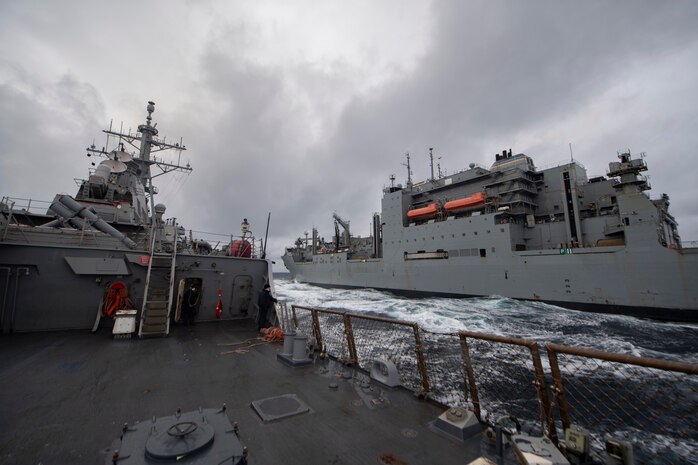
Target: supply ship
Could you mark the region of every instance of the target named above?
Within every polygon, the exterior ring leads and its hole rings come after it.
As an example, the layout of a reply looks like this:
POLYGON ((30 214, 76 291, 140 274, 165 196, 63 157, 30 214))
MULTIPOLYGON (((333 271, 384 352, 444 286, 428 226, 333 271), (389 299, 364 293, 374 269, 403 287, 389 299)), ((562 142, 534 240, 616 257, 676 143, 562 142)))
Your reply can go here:
POLYGON ((182 142, 171 144, 158 138, 158 130, 152 122, 155 104, 148 102, 146 119, 135 134, 106 129, 107 141, 101 149, 92 144, 86 150, 92 166, 87 179, 77 180, 78 188, 76 195, 57 194, 52 202, 4 197, 0 203, 0 332, 16 332, 95 328, 111 324, 117 310, 129 310, 128 322, 139 336, 163 336, 168 334, 171 323, 180 321, 184 291, 192 286, 197 288, 196 310, 200 321, 254 317, 256 296, 266 284, 273 285, 270 261, 263 258, 265 248, 258 246, 248 222, 243 219, 239 233, 216 234, 213 242, 199 237, 172 218, 165 218, 166 206, 155 202, 157 191, 152 179, 174 171, 191 173, 192 167, 167 160, 161 152, 180 153, 187 149, 182 142), (100 322, 102 316, 111 317, 100 322))
POLYGON ((496 295, 518 299, 541 301, 573 309, 677 321, 698 321, 698 288, 694 285, 698 269, 698 247, 683 247, 675 218, 669 212, 669 195, 649 199, 644 156, 633 157, 630 152, 619 153, 604 176, 589 177, 584 166, 575 160, 550 169, 537 169, 531 156, 506 150, 496 154, 490 169, 473 164, 467 169, 448 176, 434 176, 432 155, 432 178, 418 183, 412 183, 409 156, 407 160, 408 180, 404 187, 393 182, 383 190, 382 211, 373 215, 370 237, 352 236, 348 222, 335 213, 334 240, 325 241, 313 227, 311 238, 299 238, 293 247, 286 248, 283 263, 297 281, 331 287, 368 287, 412 295, 473 296, 496 295))
MULTIPOLYGON (((249 224, 243 219, 239 233, 218 236, 221 247, 187 231, 175 218, 165 219, 165 206, 155 202, 154 177, 175 170, 190 171, 190 167, 154 156, 159 150, 185 150, 183 143, 166 144, 150 121, 155 105, 150 101, 146 121, 135 134, 109 131, 105 148, 87 147, 95 165, 74 196, 59 194, 49 203, 4 197, 0 205, 0 306, 0 464, 55 463, 121 465, 140 464, 415 464, 424 463, 480 465, 659 464, 695 463, 697 445, 695 364, 610 353, 546 343, 546 358, 538 341, 473 332, 433 333, 413 323, 363 314, 283 305, 270 318, 283 330, 283 344, 259 336, 253 296, 274 281, 263 244, 258 249, 249 224), (200 289, 195 326, 180 324, 185 288, 200 289)), ((491 234, 498 239, 483 254, 453 248, 432 250, 414 240, 399 258, 409 267, 466 260, 499 260, 507 232, 518 241, 527 241, 538 217, 518 214, 539 176, 533 169, 520 176, 532 179, 507 203, 492 204, 491 192, 471 188, 507 178, 474 168, 460 178, 386 190, 383 221, 375 219, 376 241, 351 238, 346 224, 344 248, 338 237, 336 250, 323 254, 321 240, 304 249, 309 267, 325 266, 339 279, 348 260, 366 273, 385 260, 386 273, 399 273, 394 256, 408 237, 404 229, 425 235, 429 228, 446 236, 446 226, 458 226, 470 235, 491 234), (458 189, 456 214, 436 201, 453 187, 458 189), (479 220, 493 222, 486 233, 465 227, 479 220)), ((608 236, 625 244, 597 244, 597 249, 619 253, 634 242, 633 222, 653 216, 629 193, 630 200, 617 200, 623 212, 636 209, 638 217, 608 236)), ((687 268, 693 269, 661 202, 653 213, 664 211, 666 255, 681 253, 687 268)), ((550 238, 557 224, 552 221, 529 245, 550 238)), ((570 243, 562 259, 578 259, 581 248, 570 243)), ((513 247, 512 255, 535 264, 535 257, 513 247)), ((581 211, 571 206, 579 232, 584 224, 581 211)), ((507 267, 503 280, 523 279, 507 267)), ((507 156, 499 165, 519 161, 507 156)), ((634 248, 651 247, 643 241, 634 248)))

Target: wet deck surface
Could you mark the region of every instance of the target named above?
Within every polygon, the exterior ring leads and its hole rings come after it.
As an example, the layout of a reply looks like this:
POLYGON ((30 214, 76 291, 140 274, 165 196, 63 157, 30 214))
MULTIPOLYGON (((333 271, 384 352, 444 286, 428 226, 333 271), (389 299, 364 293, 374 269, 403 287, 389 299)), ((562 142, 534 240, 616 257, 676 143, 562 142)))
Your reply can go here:
POLYGON ((187 327, 175 327, 169 337, 154 339, 113 340, 105 329, 96 334, 72 332, 0 335, 0 464, 96 464, 111 463, 114 440, 118 439, 124 422, 131 424, 156 417, 173 415, 178 407, 184 412, 200 408, 217 408, 226 403, 228 418, 239 425, 241 442, 249 449, 248 461, 252 464, 381 464, 381 456, 390 456, 404 464, 464 464, 478 457, 479 440, 464 444, 436 433, 430 425, 444 410, 403 391, 383 391, 384 402, 375 403, 370 399, 380 397, 381 389, 373 385, 371 391, 361 387, 364 376, 342 377, 334 370, 322 369, 327 362, 318 360, 311 366, 291 368, 276 360, 281 344, 266 343, 235 352, 242 344, 258 336, 250 325, 233 322, 218 322, 187 327), (251 407, 251 401, 292 393, 310 407, 310 412, 265 424, 251 407), (336 391, 329 388, 330 383, 338 383, 336 391))

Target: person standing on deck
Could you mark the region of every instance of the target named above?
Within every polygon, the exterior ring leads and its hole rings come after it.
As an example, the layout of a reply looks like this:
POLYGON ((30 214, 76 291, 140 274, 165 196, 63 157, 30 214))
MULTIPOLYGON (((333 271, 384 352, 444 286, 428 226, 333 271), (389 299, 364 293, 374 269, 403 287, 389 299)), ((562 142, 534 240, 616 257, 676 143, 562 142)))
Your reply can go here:
POLYGON ((259 306, 257 322, 258 330, 262 328, 267 327, 267 315, 269 308, 273 306, 274 303, 278 302, 277 299, 272 296, 270 287, 267 283, 263 289, 258 298, 258 308, 259 306))

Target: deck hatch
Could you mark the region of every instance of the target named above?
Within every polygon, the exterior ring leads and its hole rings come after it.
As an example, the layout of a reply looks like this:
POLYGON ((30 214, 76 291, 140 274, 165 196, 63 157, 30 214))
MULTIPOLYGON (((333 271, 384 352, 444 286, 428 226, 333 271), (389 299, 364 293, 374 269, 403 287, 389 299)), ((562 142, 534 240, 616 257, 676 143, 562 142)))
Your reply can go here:
POLYGON ((266 423, 309 412, 310 408, 294 394, 286 394, 258 400, 252 401, 251 406, 261 418, 266 423))

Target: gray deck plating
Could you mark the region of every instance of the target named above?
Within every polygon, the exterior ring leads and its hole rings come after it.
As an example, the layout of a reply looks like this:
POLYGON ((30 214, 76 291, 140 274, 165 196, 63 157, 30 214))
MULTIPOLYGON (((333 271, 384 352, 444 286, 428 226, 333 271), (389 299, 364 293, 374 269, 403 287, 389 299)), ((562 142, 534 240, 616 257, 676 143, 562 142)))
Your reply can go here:
POLYGON ((120 435, 123 424, 174 414, 177 408, 187 411, 227 405, 228 418, 239 425, 241 443, 249 448, 249 463, 293 463, 376 464, 382 454, 391 454, 409 463, 463 464, 475 458, 479 449, 479 440, 464 445, 436 434, 428 426, 444 409, 429 403, 417 401, 410 393, 400 390, 381 393, 381 404, 369 403, 358 394, 354 381, 317 364, 299 368, 290 368, 275 360, 280 344, 265 344, 232 353, 233 345, 258 336, 251 323, 239 321, 199 324, 193 327, 176 327, 169 338, 159 339, 113 341, 108 333, 64 332, 4 335, 0 339, 0 417, 4 426, 0 429, 0 462, 7 464, 45 463, 103 463, 113 452, 110 445, 120 435), (265 424, 250 406, 252 401, 292 393, 310 407, 310 412, 265 424), (329 389, 330 382, 339 384, 336 390, 329 389))

